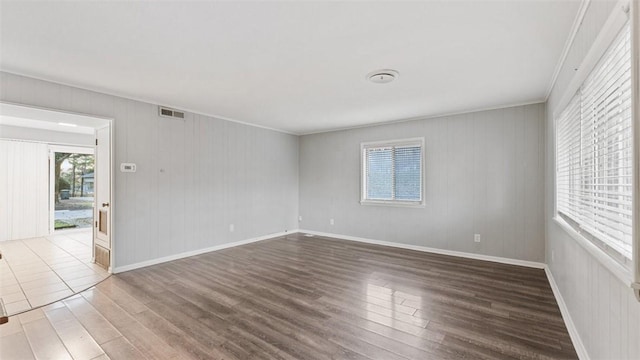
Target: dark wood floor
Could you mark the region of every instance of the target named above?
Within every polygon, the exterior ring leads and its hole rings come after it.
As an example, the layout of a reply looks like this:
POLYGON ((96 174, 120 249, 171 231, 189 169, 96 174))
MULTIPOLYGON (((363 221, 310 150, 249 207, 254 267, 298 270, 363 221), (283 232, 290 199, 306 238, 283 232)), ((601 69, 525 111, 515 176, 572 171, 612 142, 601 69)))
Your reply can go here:
MULTIPOLYGON (((80 295, 43 308, 42 315, 23 313, 24 319, 11 319, 15 326, 21 326, 33 352, 40 346, 51 348, 42 329, 34 333, 35 321, 48 321, 71 356, 84 353, 85 358, 164 359, 448 359, 573 359, 577 358, 544 272, 540 270, 331 239, 296 234, 188 258, 116 275, 80 295), (86 332, 83 342, 66 341, 57 330, 80 325, 73 340, 86 332)), ((19 343, 18 337, 7 339, 7 330, 0 327, 0 346, 19 343)), ((7 358, 7 351, 0 348, 0 356, 7 358)))

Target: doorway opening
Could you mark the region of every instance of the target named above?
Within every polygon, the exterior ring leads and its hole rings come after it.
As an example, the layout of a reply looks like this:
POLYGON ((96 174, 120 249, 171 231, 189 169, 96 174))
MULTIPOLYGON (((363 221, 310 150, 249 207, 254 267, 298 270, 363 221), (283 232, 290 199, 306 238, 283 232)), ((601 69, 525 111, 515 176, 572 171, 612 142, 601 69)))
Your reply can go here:
POLYGON ((52 191, 49 191, 54 198, 50 201, 53 206, 53 217, 52 232, 68 229, 91 229, 94 223, 94 209, 95 203, 94 199, 95 183, 95 157, 93 148, 81 148, 50 146, 50 161, 53 166, 50 176, 52 191))
POLYGON ((113 264, 111 187, 112 183, 112 120, 98 117, 0 102, 0 155, 0 184, 6 184, 0 192, 0 272, 4 274, 0 297, 8 314, 12 315, 54 302, 89 288, 109 276, 113 264))

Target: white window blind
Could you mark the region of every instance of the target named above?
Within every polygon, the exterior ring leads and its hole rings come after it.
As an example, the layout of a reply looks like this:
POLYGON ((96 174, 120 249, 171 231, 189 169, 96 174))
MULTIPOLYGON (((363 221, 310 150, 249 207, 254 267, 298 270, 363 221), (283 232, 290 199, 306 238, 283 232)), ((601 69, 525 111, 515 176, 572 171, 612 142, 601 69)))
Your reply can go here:
POLYGON ((362 149, 363 164, 362 185, 363 189, 362 202, 369 202, 422 203, 422 156, 423 140, 418 140, 403 140, 395 142, 373 143, 363 144, 362 149))
POLYGON ((575 220, 579 217, 580 200, 579 193, 581 177, 580 176, 581 132, 580 95, 576 95, 571 101, 567 107, 561 114, 557 121, 557 146, 558 150, 557 155, 557 175, 556 179, 557 185, 557 209, 561 212, 575 220))
POLYGON ((371 148, 366 150, 367 166, 367 171, 366 175, 367 179, 367 199, 376 200, 392 200, 394 192, 393 175, 394 168, 393 163, 393 147, 386 147, 384 148, 371 148))
POLYGON ((572 225, 625 257, 631 260, 632 236, 632 159, 631 73, 630 28, 626 25, 585 80, 579 91, 556 120, 557 159, 556 196, 558 212, 571 220, 572 225))

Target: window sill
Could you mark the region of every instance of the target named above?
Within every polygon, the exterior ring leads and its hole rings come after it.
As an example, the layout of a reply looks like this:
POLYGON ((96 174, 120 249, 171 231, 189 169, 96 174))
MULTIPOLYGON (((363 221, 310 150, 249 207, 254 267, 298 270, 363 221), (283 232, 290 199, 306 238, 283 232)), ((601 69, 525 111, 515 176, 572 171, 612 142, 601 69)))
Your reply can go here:
POLYGON ((633 284, 631 271, 613 259, 604 251, 583 236, 569 225, 568 223, 558 216, 553 217, 554 222, 570 236, 592 256, 601 264, 612 273, 627 286, 631 286, 633 284))
POLYGON ((395 201, 373 200, 361 200, 360 203, 361 205, 374 206, 382 206, 397 207, 420 208, 425 208, 424 202, 409 202, 395 201))

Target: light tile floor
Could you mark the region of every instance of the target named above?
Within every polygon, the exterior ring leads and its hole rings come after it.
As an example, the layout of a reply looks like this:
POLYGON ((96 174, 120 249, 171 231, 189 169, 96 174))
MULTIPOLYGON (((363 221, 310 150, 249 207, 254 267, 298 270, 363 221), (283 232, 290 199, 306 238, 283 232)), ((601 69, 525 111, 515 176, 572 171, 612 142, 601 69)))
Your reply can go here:
POLYGON ((86 289, 107 278, 109 274, 105 269, 91 262, 92 258, 92 229, 87 229, 78 230, 56 231, 52 236, 20 240, 0 242, 0 247, 3 257, 0 261, 0 296, 5 304, 8 314, 12 315, 55 302, 86 289))

